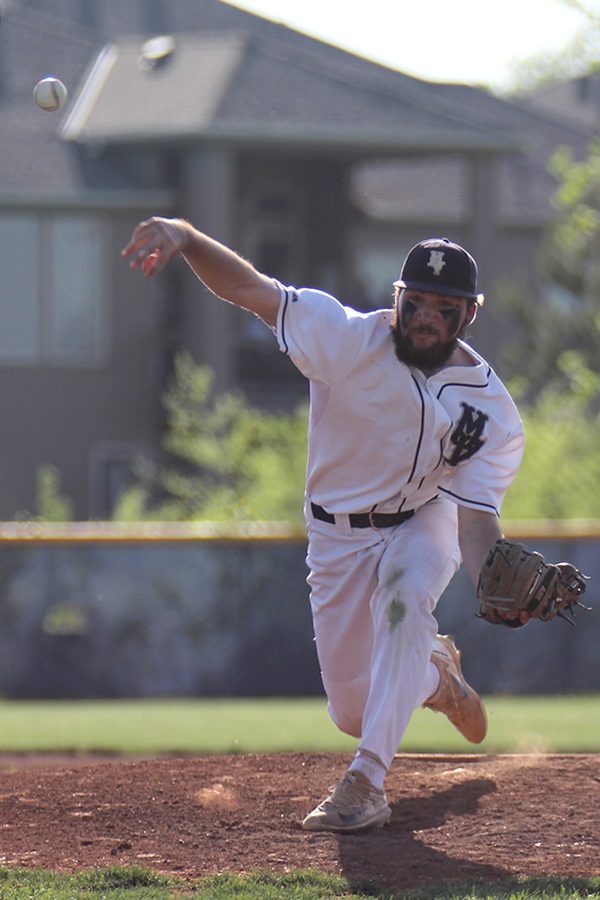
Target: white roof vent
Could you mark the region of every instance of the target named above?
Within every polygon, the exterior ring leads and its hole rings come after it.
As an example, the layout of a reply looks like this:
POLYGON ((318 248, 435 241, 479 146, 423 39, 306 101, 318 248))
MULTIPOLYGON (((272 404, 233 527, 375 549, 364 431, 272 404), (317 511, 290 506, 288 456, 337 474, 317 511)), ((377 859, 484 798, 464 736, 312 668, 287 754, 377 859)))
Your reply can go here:
POLYGON ((142 46, 138 64, 141 70, 153 70, 163 66, 168 63, 175 51, 176 47, 176 42, 175 38, 169 35, 159 35, 146 40, 142 46))

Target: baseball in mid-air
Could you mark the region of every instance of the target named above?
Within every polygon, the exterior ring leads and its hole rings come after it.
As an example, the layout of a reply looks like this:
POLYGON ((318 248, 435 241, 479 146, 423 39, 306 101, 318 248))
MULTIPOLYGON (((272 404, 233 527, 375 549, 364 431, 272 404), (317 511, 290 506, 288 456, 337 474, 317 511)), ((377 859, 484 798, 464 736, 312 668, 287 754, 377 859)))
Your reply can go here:
POLYGON ((36 84, 33 94, 36 105, 41 109, 47 111, 55 111, 61 108, 66 102, 68 95, 67 89, 61 80, 53 76, 49 76, 42 79, 36 84))

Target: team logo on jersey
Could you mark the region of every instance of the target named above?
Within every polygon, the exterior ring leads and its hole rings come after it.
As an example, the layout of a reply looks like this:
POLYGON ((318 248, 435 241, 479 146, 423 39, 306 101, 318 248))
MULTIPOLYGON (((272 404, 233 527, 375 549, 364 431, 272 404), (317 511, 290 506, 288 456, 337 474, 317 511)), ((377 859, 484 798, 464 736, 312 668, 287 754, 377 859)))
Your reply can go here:
POLYGON ((483 434, 489 415, 461 401, 461 406, 463 410, 462 415, 449 438, 451 444, 454 448, 450 456, 445 458, 448 464, 454 466, 470 458, 486 443, 483 434))
POLYGON ((444 252, 439 250, 432 250, 430 253, 430 257, 427 266, 432 268, 436 276, 440 275, 443 268, 446 264, 444 258, 444 252))

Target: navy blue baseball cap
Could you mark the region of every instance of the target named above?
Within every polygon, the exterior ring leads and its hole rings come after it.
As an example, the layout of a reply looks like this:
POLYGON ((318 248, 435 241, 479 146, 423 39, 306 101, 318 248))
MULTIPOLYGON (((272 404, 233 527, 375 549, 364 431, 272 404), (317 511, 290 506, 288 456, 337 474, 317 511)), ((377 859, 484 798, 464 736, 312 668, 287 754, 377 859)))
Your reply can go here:
POLYGON ((394 282, 394 286, 443 295, 460 297, 482 303, 483 295, 478 293, 477 288, 478 269, 475 260, 464 248, 444 237, 426 239, 413 246, 405 259, 399 279, 394 282))

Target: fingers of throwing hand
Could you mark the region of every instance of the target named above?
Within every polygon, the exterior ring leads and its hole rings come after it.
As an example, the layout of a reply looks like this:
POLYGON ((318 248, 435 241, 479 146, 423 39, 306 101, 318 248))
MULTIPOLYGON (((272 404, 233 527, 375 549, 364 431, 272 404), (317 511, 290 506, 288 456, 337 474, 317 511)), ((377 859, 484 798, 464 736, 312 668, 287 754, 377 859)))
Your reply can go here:
POLYGON ((154 275, 163 270, 168 263, 177 256, 184 246, 185 231, 175 221, 155 217, 141 223, 134 229, 130 241, 122 250, 122 255, 130 258, 130 269, 141 269, 146 276, 154 275))
POLYGON ((151 276, 157 273, 162 267, 159 262, 160 258, 160 252, 155 251, 144 258, 141 264, 143 274, 147 277, 151 276))
POLYGON ((165 242, 163 237, 152 227, 142 224, 136 228, 129 243, 122 249, 122 256, 130 258, 130 268, 135 269, 142 268, 143 274, 152 274, 156 271, 158 258, 165 253, 165 242), (150 259, 152 264, 147 264, 150 259))
POLYGON ((123 256, 127 257, 142 252, 152 240, 153 236, 150 231, 150 230, 142 226, 138 226, 133 232, 130 240, 123 248, 121 252, 123 256))

